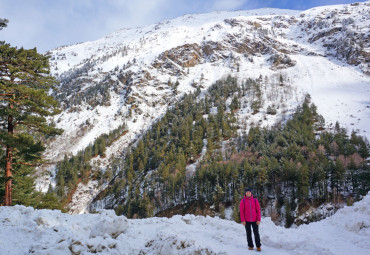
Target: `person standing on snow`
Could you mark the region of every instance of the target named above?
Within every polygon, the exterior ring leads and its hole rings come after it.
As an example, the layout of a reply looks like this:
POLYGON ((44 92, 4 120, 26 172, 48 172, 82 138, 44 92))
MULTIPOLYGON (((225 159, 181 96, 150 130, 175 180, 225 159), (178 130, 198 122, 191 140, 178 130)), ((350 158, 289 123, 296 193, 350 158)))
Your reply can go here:
POLYGON ((253 197, 251 188, 246 188, 245 191, 244 196, 240 203, 240 216, 242 224, 245 226, 246 231, 249 250, 253 250, 254 248, 252 237, 251 228, 252 226, 255 239, 255 243, 257 248, 257 251, 261 251, 261 247, 259 231, 259 225, 261 221, 261 214, 260 205, 257 199, 253 197))

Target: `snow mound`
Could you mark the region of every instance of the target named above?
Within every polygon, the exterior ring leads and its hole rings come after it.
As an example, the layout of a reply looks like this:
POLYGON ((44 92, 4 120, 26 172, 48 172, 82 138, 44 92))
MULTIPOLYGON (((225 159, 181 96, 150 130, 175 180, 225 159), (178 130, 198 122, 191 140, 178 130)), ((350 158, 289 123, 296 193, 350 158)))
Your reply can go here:
MULTIPOLYGON (((0 207, 0 254, 42 254, 81 254, 185 254, 230 254, 235 255, 247 253, 247 245, 244 227, 232 221, 209 217, 189 215, 166 218, 153 218, 134 220, 128 219, 123 216, 116 216, 114 211, 104 210, 96 214, 72 215, 62 213, 56 210, 35 210, 31 207, 16 206, 12 207, 0 207)), ((370 245, 370 193, 351 207, 345 207, 329 218, 293 229, 287 229, 275 225, 270 218, 263 218, 260 229, 263 252, 276 255, 285 254, 368 254, 370 245)))
POLYGON ((270 218, 264 219, 261 229, 261 238, 265 245, 277 248, 283 248, 295 254, 368 254, 370 245, 370 195, 368 195, 351 207, 345 207, 339 210, 332 216, 321 221, 312 223, 307 225, 303 225, 295 229, 287 229, 274 225, 270 218))
POLYGON ((333 217, 329 219, 330 223, 339 227, 340 222, 344 223, 346 230, 366 236, 369 236, 370 230, 370 197, 368 194, 363 200, 359 202, 353 207, 347 207, 343 210, 338 211, 333 217))
POLYGON ((95 225, 93 226, 89 237, 92 238, 99 236, 103 236, 104 238, 107 234, 113 238, 117 238, 118 236, 126 231, 128 227, 128 223, 127 219, 120 219, 116 218, 112 219, 111 218, 107 218, 100 221, 95 225))

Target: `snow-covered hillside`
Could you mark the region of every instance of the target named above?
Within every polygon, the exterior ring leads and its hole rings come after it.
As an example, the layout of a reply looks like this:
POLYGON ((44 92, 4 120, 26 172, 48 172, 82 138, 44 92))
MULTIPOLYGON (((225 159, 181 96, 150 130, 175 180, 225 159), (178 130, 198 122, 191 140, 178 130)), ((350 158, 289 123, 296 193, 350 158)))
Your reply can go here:
MULTIPOLYGON (((70 107, 55 119, 58 127, 63 128, 66 132, 51 145, 47 157, 59 159, 66 153, 74 153, 84 148, 101 134, 106 133, 118 127, 122 122, 126 122, 130 131, 108 155, 124 147, 124 142, 135 138, 157 118, 163 114, 168 104, 181 97, 182 93, 194 90, 194 83, 205 89, 215 81, 229 74, 245 79, 249 77, 267 76, 283 73, 296 85, 306 92, 312 93, 314 101, 330 124, 337 119, 349 129, 353 129, 368 136, 368 118, 369 78, 361 70, 365 71, 369 53, 368 40, 363 39, 362 46, 366 59, 356 67, 344 63, 339 56, 333 57, 332 50, 325 42, 341 39, 342 34, 332 32, 325 36, 325 29, 340 27, 356 34, 361 34, 365 38, 369 36, 369 3, 362 3, 358 5, 343 5, 317 8, 302 12, 273 9, 231 12, 217 12, 208 14, 188 15, 172 20, 136 29, 124 29, 96 41, 59 48, 51 52, 52 73, 62 80, 61 90, 69 100, 110 79, 109 93, 110 105, 88 106, 83 97, 78 107, 70 107), (168 80, 180 82, 176 94, 168 84, 168 80), (280 59, 284 53, 290 63, 283 65, 284 61, 280 59), (134 107, 132 118, 127 117, 128 113, 134 107), (311 40, 317 34, 321 34, 320 39, 311 40), (279 60, 272 65, 271 57, 279 60), (88 131, 81 132, 83 128, 88 131)), ((350 44, 349 47, 353 52, 357 47, 350 44)))
MULTIPOLYGON (((65 112, 56 118, 58 127, 67 130, 62 139, 73 138, 74 144, 65 143, 63 150, 59 149, 53 153, 60 151, 74 153, 85 147, 99 135, 115 128, 123 121, 127 121, 131 130, 142 130, 155 118, 161 114, 168 103, 177 97, 166 84, 169 80, 181 82, 178 89, 181 93, 195 90, 190 85, 204 76, 203 87, 207 87, 220 78, 230 73, 241 78, 257 77, 261 74, 269 76, 275 72, 286 72, 293 82, 302 86, 306 91, 322 95, 321 91, 337 87, 347 95, 346 87, 357 93, 366 97, 369 92, 368 84, 369 79, 358 69, 331 58, 325 58, 324 54, 330 56, 318 38, 312 44, 309 39, 316 34, 323 32, 331 21, 335 27, 343 27, 347 18, 351 17, 351 28, 368 37, 370 32, 366 29, 370 24, 368 15, 369 3, 363 3, 356 6, 345 5, 317 8, 303 12, 273 9, 231 12, 220 12, 196 15, 186 15, 177 19, 135 29, 124 29, 96 41, 59 48, 51 52, 52 73, 58 77, 74 77, 75 81, 68 83, 70 91, 68 97, 73 97, 102 82, 109 73, 113 81, 117 82, 120 93, 111 93, 110 106, 86 107, 81 106, 76 112, 65 112), (271 55, 284 53, 298 63, 293 70, 278 66, 272 70, 268 60, 271 55), (132 105, 135 100, 140 113, 134 117, 135 122, 126 119, 124 114, 132 105), (93 124, 91 130, 82 136, 76 133, 87 119, 93 124), (128 75, 131 81, 119 77, 128 75), (74 76, 76 69, 80 71, 79 75, 74 76), (157 102, 164 105, 153 107, 157 102), (84 79, 80 86, 77 80, 84 79), (238 65, 239 72, 234 71, 238 65), (314 55, 307 59, 306 55, 314 55)), ((363 132, 365 128, 363 116, 357 116, 352 112, 356 121, 342 121, 349 127, 353 123, 363 125, 352 127, 363 132)), ((356 96, 357 102, 344 102, 350 110, 353 103, 363 104, 361 109, 361 105, 353 105, 353 110, 366 110, 366 101, 356 96)), ((337 101, 318 99, 313 100, 337 109, 337 101)), ((321 40, 339 40, 341 35, 333 33, 321 40)), ((330 119, 337 119, 338 114, 327 114, 330 119)), ((368 43, 364 40, 364 51, 368 54, 368 43)), ((343 99, 334 91, 338 99, 343 99)), ((349 118, 339 118, 340 121, 349 118)))
MULTIPOLYGON (((265 105, 284 104, 286 109, 284 114, 291 112, 302 99, 305 93, 311 94, 312 100, 318 107, 318 112, 324 116, 328 129, 337 121, 350 132, 354 130, 370 139, 370 102, 369 51, 370 2, 347 5, 326 6, 301 12, 288 10, 269 9, 189 15, 139 28, 123 29, 96 41, 58 48, 50 52, 52 73, 62 82, 56 95, 66 109, 54 119, 57 127, 66 131, 49 144, 45 156, 53 162, 63 159, 64 155, 75 154, 93 142, 98 137, 115 129, 125 122, 128 132, 107 149, 105 158, 94 158, 91 164, 104 170, 112 158, 121 157, 123 152, 156 120, 161 117, 172 104, 181 98, 183 94, 199 88, 205 90, 216 81, 230 74, 241 79, 264 77, 274 80, 281 76, 293 88, 292 93, 284 102, 270 101, 265 105)), ((271 125, 272 119, 266 121, 261 110, 261 114, 249 118, 249 122, 259 123, 263 126, 271 125)), ((51 180, 44 177, 38 179, 38 187, 46 192, 51 180)), ((94 195, 98 192, 98 188, 87 192, 94 195)), ((248 117, 242 110, 239 119, 248 117)), ((39 171, 49 170, 53 174, 54 166, 39 171)), ((84 204, 79 210, 83 212, 88 204, 84 204)))
MULTIPOLYGON (((113 211, 102 211, 97 214, 69 215, 63 214, 59 211, 43 210, 36 210, 22 206, 0 207, 0 254, 14 255, 25 254, 51 254, 55 255, 76 254, 165 254, 230 254, 235 255, 248 253, 244 227, 234 222, 217 218, 189 215, 166 218, 153 218, 137 220, 129 220, 123 216, 116 216, 113 211)), ((326 254, 349 254, 364 255, 370 252, 370 193, 364 199, 350 207, 345 207, 329 218, 293 229, 287 229, 274 225, 270 218, 263 218, 260 229, 262 244, 262 249, 265 254, 326 254)))

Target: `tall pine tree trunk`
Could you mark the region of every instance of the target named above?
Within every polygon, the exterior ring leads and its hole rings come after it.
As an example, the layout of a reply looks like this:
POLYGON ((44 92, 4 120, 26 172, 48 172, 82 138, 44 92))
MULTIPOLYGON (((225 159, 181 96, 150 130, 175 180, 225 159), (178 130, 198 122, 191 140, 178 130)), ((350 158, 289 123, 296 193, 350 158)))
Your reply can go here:
POLYGON ((12 191, 12 150, 13 149, 8 146, 7 145, 6 160, 6 169, 5 188, 5 206, 11 206, 12 204, 12 195, 11 197, 12 191))
MULTIPOLYGON (((5 206, 11 206, 12 204, 12 161, 13 157, 12 152, 12 147, 8 145, 6 147, 6 164, 5 183, 5 206)), ((8 134, 12 136, 14 131, 13 120, 13 116, 9 115, 8 118, 8 134)), ((9 108, 13 108, 12 103, 9 108)))

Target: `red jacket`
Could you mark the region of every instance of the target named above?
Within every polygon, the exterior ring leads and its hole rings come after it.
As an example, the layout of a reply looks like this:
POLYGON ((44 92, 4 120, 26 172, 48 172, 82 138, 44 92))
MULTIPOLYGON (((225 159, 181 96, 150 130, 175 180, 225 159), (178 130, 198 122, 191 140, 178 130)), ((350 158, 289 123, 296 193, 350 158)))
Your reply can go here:
POLYGON ((252 222, 261 221, 261 212, 260 205, 257 199, 253 198, 253 194, 252 196, 248 198, 249 197, 244 196, 240 203, 240 217, 242 222, 252 222))

